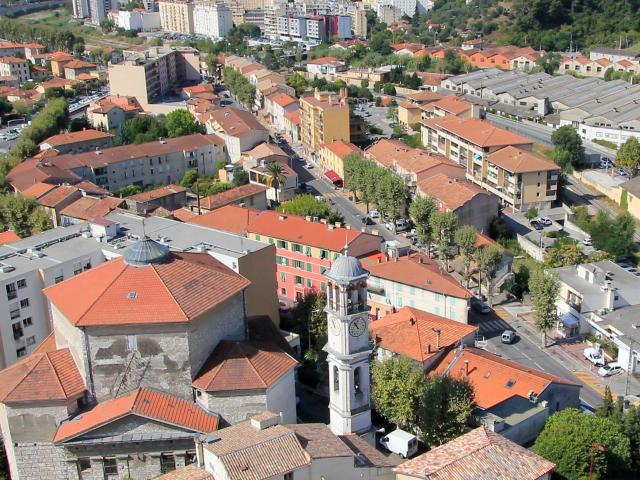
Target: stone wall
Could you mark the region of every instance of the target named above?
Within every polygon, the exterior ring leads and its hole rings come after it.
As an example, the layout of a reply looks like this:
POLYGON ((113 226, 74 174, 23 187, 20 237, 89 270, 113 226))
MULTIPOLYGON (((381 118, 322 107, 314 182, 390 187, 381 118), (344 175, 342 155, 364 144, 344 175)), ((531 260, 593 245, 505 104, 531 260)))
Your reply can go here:
POLYGON ((196 399, 197 403, 208 411, 218 413, 222 421, 228 424, 234 424, 248 419, 267 410, 267 396, 265 391, 255 391, 239 392, 229 392, 229 394, 214 394, 198 391, 196 399))

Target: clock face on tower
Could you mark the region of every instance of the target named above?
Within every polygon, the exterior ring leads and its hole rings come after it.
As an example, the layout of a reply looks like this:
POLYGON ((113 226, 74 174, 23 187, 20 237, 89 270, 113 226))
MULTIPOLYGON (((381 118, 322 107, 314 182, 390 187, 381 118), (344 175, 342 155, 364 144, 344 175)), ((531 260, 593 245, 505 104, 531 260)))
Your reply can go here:
POLYGON ((352 321, 349 326, 349 331, 350 335, 354 337, 358 337, 364 333, 366 329, 366 323, 364 319, 360 318, 359 318, 352 321))

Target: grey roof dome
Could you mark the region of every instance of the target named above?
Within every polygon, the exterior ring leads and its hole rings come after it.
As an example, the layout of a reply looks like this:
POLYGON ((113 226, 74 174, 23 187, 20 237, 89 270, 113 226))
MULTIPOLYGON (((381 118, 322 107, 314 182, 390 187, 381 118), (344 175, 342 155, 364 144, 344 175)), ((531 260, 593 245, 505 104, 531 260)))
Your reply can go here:
POLYGON ((360 262, 357 258, 343 254, 336 259, 332 265, 327 275, 327 277, 339 283, 347 283, 354 280, 368 276, 369 272, 363 268, 360 262))
POLYGON ((124 260, 127 264, 138 267, 144 266, 155 263, 160 263, 166 260, 170 254, 170 248, 155 241, 146 236, 143 237, 143 238, 126 248, 124 252, 124 260))

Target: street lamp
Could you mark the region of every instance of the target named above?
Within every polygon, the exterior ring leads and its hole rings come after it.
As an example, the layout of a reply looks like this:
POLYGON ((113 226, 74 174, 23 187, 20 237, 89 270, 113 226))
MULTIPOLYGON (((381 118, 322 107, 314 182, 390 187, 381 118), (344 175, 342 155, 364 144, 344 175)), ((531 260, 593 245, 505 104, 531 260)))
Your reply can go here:
POLYGON ((602 446, 594 442, 591 447, 590 458, 589 480, 592 480, 593 472, 594 455, 596 448, 599 452, 603 453, 607 450, 602 446))

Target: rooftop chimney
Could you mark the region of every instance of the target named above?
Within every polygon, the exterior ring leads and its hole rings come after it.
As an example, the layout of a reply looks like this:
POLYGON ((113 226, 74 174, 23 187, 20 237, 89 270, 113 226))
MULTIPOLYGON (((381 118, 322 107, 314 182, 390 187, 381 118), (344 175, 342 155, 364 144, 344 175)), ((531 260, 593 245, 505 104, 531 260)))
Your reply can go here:
POLYGON ((467 360, 464 361, 465 369, 465 376, 468 376, 469 374, 469 361, 467 360))
POLYGON ((439 351, 440 347, 440 340, 441 330, 436 328, 434 328, 433 331, 435 332, 436 338, 436 347, 439 351))
POLYGON ((281 419, 280 415, 268 411, 261 414, 252 417, 250 421, 251 427, 258 431, 264 430, 268 428, 279 424, 281 419))

